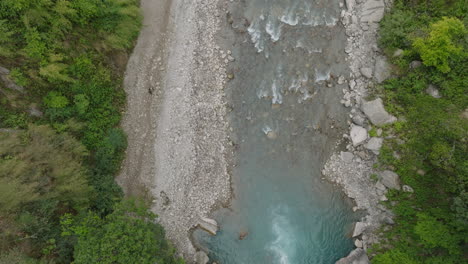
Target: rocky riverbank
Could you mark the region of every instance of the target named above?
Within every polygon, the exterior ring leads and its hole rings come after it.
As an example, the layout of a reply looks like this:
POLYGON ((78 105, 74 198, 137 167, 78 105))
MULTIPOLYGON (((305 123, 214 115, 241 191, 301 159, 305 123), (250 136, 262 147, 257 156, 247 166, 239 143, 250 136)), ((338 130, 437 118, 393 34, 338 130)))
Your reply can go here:
MULTIPOLYGON (((377 171, 374 167, 381 147, 386 138, 379 127, 394 123, 397 119, 386 112, 380 98, 369 100, 369 90, 389 77, 391 72, 383 52, 378 48, 377 43, 379 22, 383 17, 385 9, 392 4, 383 0, 346 0, 341 15, 341 23, 345 26, 348 39, 345 51, 348 55, 348 60, 351 72, 349 77, 341 76, 338 82, 348 82, 348 88, 343 90, 343 106, 350 108, 349 133, 343 134, 343 140, 347 142, 346 151, 340 151, 334 154, 326 164, 322 173, 333 182, 339 184, 347 195, 355 200, 356 206, 353 210, 365 210, 367 215, 355 224, 353 235, 357 249, 350 253, 348 257, 342 259, 336 263, 369 263, 365 250, 374 243, 378 242, 379 238, 375 231, 383 225, 393 225, 392 212, 379 203, 387 200, 386 193, 388 189, 401 189, 398 175, 391 171, 377 171), (369 135, 372 129, 372 137, 369 135)), ((403 186, 403 191, 411 191, 411 187, 403 186)))
POLYGON ((227 132, 229 128, 226 118, 226 106, 223 89, 227 78, 224 66, 232 60, 228 51, 224 51, 215 44, 214 37, 219 28, 221 15, 218 0, 171 1, 159 0, 143 0, 142 4, 145 20, 143 29, 127 69, 125 83, 128 99, 128 106, 123 125, 128 135, 129 147, 122 172, 118 179, 128 194, 141 194, 146 190, 154 199, 153 211, 158 214, 160 223, 165 227, 168 238, 172 241, 189 263, 195 261, 194 257, 199 257, 190 240, 190 232, 216 207, 228 203, 230 196, 230 179, 228 171, 228 162, 231 151, 227 132))

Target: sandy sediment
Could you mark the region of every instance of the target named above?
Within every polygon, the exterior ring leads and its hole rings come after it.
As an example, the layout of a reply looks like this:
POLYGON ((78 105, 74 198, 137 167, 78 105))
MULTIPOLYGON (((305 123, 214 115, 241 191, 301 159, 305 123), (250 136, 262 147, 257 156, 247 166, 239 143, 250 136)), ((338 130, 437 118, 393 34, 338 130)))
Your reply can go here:
POLYGON ((143 30, 128 65, 125 80, 128 104, 122 125, 128 135, 129 145, 125 162, 118 180, 128 194, 140 194, 146 189, 154 199, 153 211, 159 215, 159 221, 166 229, 167 236, 190 262, 196 250, 190 240, 190 231, 198 222, 201 217, 205 217, 213 210, 223 204, 228 203, 230 196, 230 178, 228 172, 228 161, 232 152, 227 134, 229 128, 226 117, 226 106, 223 89, 226 81, 225 62, 221 57, 221 48, 215 44, 215 35, 218 31, 221 17, 218 0, 175 0, 171 1, 157 0, 142 0, 142 8, 145 17, 143 30))

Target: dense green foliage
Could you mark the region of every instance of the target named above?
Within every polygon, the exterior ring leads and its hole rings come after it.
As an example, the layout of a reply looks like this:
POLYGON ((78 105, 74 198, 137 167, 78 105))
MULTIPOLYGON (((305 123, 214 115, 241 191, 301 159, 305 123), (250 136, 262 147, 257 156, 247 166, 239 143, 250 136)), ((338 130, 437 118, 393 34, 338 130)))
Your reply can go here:
POLYGON ((467 258, 468 226, 468 160, 468 119, 467 115, 468 99, 468 18, 468 6, 464 0, 444 1, 433 1, 425 0, 415 1, 399 0, 394 3, 393 10, 385 16, 381 23, 380 43, 396 67, 396 77, 388 80, 374 92, 385 98, 387 110, 398 116, 400 121, 391 126, 386 127, 384 133, 395 135, 396 139, 386 141, 379 158, 381 168, 393 168, 400 176, 403 183, 409 185, 414 189, 414 193, 391 191, 388 195, 390 200, 387 204, 396 215, 396 225, 384 234, 385 240, 373 250, 378 255, 371 261, 376 264, 407 263, 465 263, 467 258), (429 84, 439 89, 442 98, 434 98, 425 92, 429 84), (412 60, 420 60, 424 64, 420 67, 412 69, 408 66, 412 60), (393 54, 396 49, 404 50, 403 55, 394 58, 393 54))
POLYGON ((107 215, 104 219, 95 214, 91 213, 79 222, 74 224, 72 218, 65 217, 61 220, 64 227, 63 236, 75 235, 78 239, 77 245, 75 249, 75 259, 74 263, 79 264, 98 263, 121 264, 132 263, 151 264, 155 263, 180 264, 184 262, 177 258, 173 249, 164 238, 164 229, 158 224, 154 224, 155 215, 147 211, 145 206, 131 200, 119 204, 111 214, 107 215))
POLYGON ((0 263, 71 263, 75 257, 75 263, 105 263, 98 258, 120 257, 126 263, 136 263, 130 257, 143 263, 163 259, 165 263, 176 263, 170 246, 165 241, 161 227, 153 223, 153 216, 140 207, 131 207, 126 203, 121 204, 123 193, 113 178, 118 170, 126 147, 126 137, 118 127, 125 98, 121 78, 128 53, 133 45, 141 24, 137 0, 0 0, 0 66, 11 70, 8 78, 26 89, 24 93, 8 89, 0 81, 0 128, 6 129, 0 132, 0 263), (83 229, 89 230, 88 235, 80 233, 62 236, 60 218, 65 215, 83 229), (123 244, 116 243, 115 238, 121 238, 123 244), (37 113, 37 109, 42 109, 43 115, 37 113), (36 115, 30 114, 32 110, 36 109, 36 115), (141 259, 135 258, 140 253, 141 259), (92 251, 93 255, 85 253, 92 251))

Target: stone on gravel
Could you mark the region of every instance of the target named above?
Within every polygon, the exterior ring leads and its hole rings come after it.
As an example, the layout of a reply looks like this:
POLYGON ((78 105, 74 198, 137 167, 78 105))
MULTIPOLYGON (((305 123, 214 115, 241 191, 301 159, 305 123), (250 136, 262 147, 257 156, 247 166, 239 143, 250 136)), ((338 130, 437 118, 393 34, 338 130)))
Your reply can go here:
POLYGON ((341 152, 341 158, 344 162, 349 163, 353 160, 354 156, 354 154, 350 152, 341 152))
POLYGON ((367 67, 364 67, 360 69, 361 74, 365 77, 370 79, 371 77, 372 79, 372 69, 367 67))
POLYGON ((196 264, 207 264, 209 262, 209 258, 206 253, 202 251, 197 251, 199 252, 196 252, 195 256, 195 260, 196 264))
POLYGON ((212 235, 216 235, 216 234, 218 230, 218 226, 217 222, 213 219, 201 217, 199 222, 198 225, 198 226, 206 231, 212 235))
POLYGON ((352 237, 356 237, 362 234, 366 229, 367 228, 367 224, 363 222, 357 222, 355 225, 352 237))
POLYGON ((366 129, 360 126, 355 125, 353 126, 352 127, 350 133, 351 141, 352 139, 353 146, 357 146, 363 143, 368 138, 368 134, 366 129))
POLYGON ((372 101, 368 101, 362 100, 361 109, 366 115, 374 125, 380 126, 393 123, 398 120, 393 116, 389 114, 388 113, 384 108, 382 100, 378 98, 372 101))
POLYGON ((400 190, 399 176, 395 172, 387 170, 386 170, 380 173, 380 180, 384 186, 385 185, 387 188, 391 189, 395 189, 400 190))
POLYGON ((374 75, 377 82, 380 83, 390 77, 390 66, 385 57, 378 57, 375 62, 374 75))
POLYGON ((367 0, 363 5, 362 9, 363 8, 361 16, 361 22, 378 22, 383 18, 385 5, 383 0, 367 0))
POLYGON ((380 150, 382 146, 383 140, 382 138, 374 137, 373 137, 363 146, 367 149, 370 150, 377 155, 378 155, 380 150))
POLYGON ((353 123, 360 126, 364 126, 365 122, 364 116, 363 118, 361 115, 356 115, 352 117, 352 119, 353 123))
POLYGON ((412 193, 414 192, 413 188, 408 185, 403 185, 402 188, 403 191, 406 192, 412 193))
POLYGON ((425 91, 426 93, 434 98, 438 98, 437 99, 442 97, 439 92, 439 91, 435 85, 431 84, 430 84, 425 91))
POLYGON ((346 6, 348 11, 352 11, 353 9, 355 4, 355 0, 345 0, 346 6))
POLYGON ((375 187, 379 190, 384 191, 386 190, 386 187, 379 181, 377 182, 375 187))
POLYGON ((361 248, 357 248, 352 251, 351 252, 347 257, 342 258, 335 263, 336 264, 369 264, 370 262, 365 250, 361 248))

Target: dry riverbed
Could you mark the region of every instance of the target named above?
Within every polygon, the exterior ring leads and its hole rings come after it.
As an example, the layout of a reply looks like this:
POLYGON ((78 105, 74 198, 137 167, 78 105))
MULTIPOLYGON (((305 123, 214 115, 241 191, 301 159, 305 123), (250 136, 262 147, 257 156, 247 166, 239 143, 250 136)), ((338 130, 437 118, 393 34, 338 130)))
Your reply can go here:
POLYGON ((128 150, 118 181, 128 195, 145 194, 154 198, 152 210, 159 215, 159 220, 166 229, 167 236, 190 263, 196 252, 190 240, 190 232, 197 224, 202 217, 206 217, 212 210, 230 201, 230 178, 228 172, 228 161, 231 153, 226 116, 226 106, 223 89, 226 81, 225 66, 229 61, 222 58, 226 52, 216 45, 214 38, 222 17, 218 6, 218 0, 194 0, 190 1, 178 0, 142 0, 142 10, 144 14, 144 25, 137 44, 128 64, 125 79, 128 104, 122 125, 128 136, 128 150))

